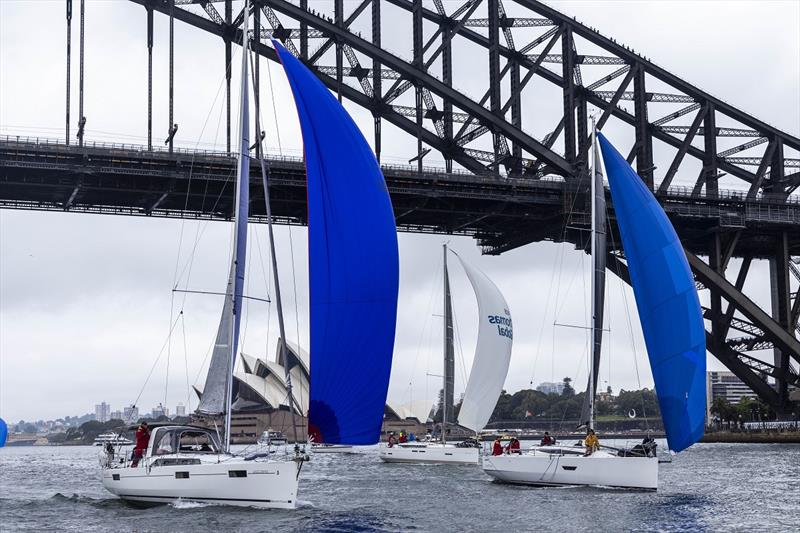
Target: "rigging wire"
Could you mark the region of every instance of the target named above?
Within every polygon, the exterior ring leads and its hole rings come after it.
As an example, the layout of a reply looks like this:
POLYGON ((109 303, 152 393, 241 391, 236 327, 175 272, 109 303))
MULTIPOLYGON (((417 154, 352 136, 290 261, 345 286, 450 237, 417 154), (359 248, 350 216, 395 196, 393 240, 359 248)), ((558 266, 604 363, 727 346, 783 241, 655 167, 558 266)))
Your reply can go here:
POLYGON ((151 376, 163 354, 168 342, 169 338, 177 324, 178 320, 177 318, 172 325, 167 336, 152 366, 140 391, 135 400, 132 404, 133 406, 137 405, 148 383, 151 376))
MULTIPOLYGON (((267 65, 268 79, 269 83, 272 107, 273 112, 273 116, 276 132, 276 138, 278 145, 279 154, 282 156, 283 154, 280 132, 279 122, 278 120, 276 108, 276 101, 271 70, 271 62, 267 61, 267 65)), ((257 133, 260 135, 260 132, 257 133)), ((261 123, 263 124, 263 120, 261 123)), ((260 115, 260 109, 259 112, 260 115)))

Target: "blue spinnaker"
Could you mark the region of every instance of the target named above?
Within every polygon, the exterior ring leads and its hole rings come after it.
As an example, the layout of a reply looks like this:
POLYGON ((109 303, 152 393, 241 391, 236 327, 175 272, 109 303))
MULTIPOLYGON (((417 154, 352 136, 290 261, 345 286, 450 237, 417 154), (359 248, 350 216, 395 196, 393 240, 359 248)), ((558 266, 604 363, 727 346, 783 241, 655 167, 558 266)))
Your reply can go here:
POLYGON ((598 134, 616 216, 647 349, 662 417, 670 449, 678 452, 698 441, 703 436, 706 404, 706 352, 704 323, 695 284, 683 248, 673 227, 652 193, 623 157, 602 134, 598 134))
POLYGON ((0 448, 4 447, 7 439, 8 430, 6 422, 1 418, 0 419, 0 448))
POLYGON ((351 117, 314 74, 277 42, 273 41, 292 89, 303 135, 308 185, 308 217, 310 308, 310 378, 309 433, 316 442, 359 445, 376 443, 379 439, 389 381, 396 323, 399 260, 395 220, 385 181, 372 151, 351 117))

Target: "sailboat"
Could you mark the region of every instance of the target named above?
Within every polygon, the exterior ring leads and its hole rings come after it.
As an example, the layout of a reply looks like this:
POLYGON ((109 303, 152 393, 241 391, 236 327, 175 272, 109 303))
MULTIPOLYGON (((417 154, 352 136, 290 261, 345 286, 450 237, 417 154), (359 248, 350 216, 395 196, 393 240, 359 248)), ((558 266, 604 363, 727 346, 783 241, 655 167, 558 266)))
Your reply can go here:
MULTIPOLYGON (((465 271, 477 298, 479 319, 477 346, 457 422, 461 426, 476 432, 484 428, 494 409, 506 378, 510 360, 513 338, 512 320, 508 306, 502 294, 493 282, 482 272, 451 251, 458 259, 465 271)), ((441 434, 439 442, 413 441, 381 447, 379 454, 384 463, 428 463, 479 464, 480 445, 474 441, 447 443, 447 423, 452 417, 454 381, 454 354, 453 315, 447 263, 448 246, 443 244, 443 283, 444 361, 441 434)))
MULTIPOLYGON (((695 284, 683 249, 675 231, 660 205, 641 179, 608 140, 593 127, 591 187, 592 207, 592 310, 590 374, 581 421, 591 431, 594 425, 594 402, 602 341, 606 245, 605 195, 602 168, 607 172, 614 208, 647 349, 669 447, 673 452, 680 452, 700 439, 704 434, 706 350, 703 319, 695 284)), ((545 486, 554 485, 591 485, 650 490, 657 490, 659 461, 651 438, 627 451, 603 447, 588 455, 581 446, 540 446, 520 455, 485 456, 482 469, 491 477, 502 482, 545 486)))
MULTIPOLYGON (((308 184, 311 392, 308 416, 310 427, 327 442, 339 444, 374 444, 379 440, 394 343, 399 271, 396 226, 386 185, 372 151, 350 116, 318 79, 280 44, 272 41, 292 88, 303 136, 308 184)), ((119 449, 109 448, 102 464, 102 483, 108 491, 135 505, 149 505, 184 500, 266 508, 295 508, 298 484, 304 456, 296 445, 294 454, 279 458, 267 453, 237 454, 230 448, 234 361, 237 352, 244 284, 250 180, 248 80, 249 38, 246 15, 243 22, 240 113, 240 140, 237 166, 233 250, 225 300, 202 396, 195 415, 206 418, 211 426, 167 425, 153 427, 147 448, 137 466, 119 449), (221 435, 216 421, 224 419, 221 435)), ((266 163, 260 159, 270 239, 276 303, 282 340, 285 334, 273 234, 266 163)), ((285 364, 288 398, 293 398, 289 365, 285 364)), ((242 13, 249 14, 248 0, 242 13)), ((260 130, 256 112, 256 131, 260 130)))

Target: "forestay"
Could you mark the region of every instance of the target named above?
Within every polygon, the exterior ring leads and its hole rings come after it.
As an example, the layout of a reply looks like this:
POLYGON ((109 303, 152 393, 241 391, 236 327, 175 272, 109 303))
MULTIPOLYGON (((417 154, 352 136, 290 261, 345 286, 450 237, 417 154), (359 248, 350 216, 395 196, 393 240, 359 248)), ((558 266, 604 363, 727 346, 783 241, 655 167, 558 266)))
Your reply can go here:
POLYGON ((705 330, 696 288, 684 251, 675 231, 660 205, 641 179, 603 135, 598 134, 611 191, 614 208, 649 357, 662 417, 670 449, 679 452, 697 441, 703 436, 706 401, 705 379, 706 368, 705 330))
POLYGON ((459 424, 475 431, 483 429, 487 423, 495 407, 507 375, 511 354, 513 335, 512 319, 505 299, 497 287, 486 275, 457 256, 466 272, 477 298, 479 313, 479 326, 476 350, 458 419, 459 424))
POLYGON ((316 442, 359 445, 376 443, 379 439, 388 386, 395 333, 398 286, 398 253, 395 220, 385 181, 372 151, 350 116, 314 74, 277 42, 273 41, 292 89, 303 135, 308 187, 310 314, 310 359, 311 383, 309 417, 309 432, 316 442))

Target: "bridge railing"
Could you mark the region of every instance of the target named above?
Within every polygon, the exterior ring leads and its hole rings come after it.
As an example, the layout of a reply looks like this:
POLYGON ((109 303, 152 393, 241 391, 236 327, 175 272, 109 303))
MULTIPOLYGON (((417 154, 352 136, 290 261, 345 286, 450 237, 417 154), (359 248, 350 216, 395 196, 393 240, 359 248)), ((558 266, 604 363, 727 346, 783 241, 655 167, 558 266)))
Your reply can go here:
MULTIPOLYGON (((143 145, 102 141, 84 141, 82 146, 74 143, 67 145, 64 139, 43 137, 36 137, 0 134, 0 144, 12 145, 17 144, 29 150, 31 146, 51 147, 74 152, 90 149, 134 156, 154 155, 160 158, 171 157, 177 154, 196 159, 222 159, 229 163, 235 155, 225 151, 204 149, 174 148, 172 153, 165 147, 155 147, 151 150, 143 145)), ((800 195, 778 196, 765 195, 760 192, 756 197, 750 198, 745 191, 722 189, 713 194, 696 194, 693 187, 681 185, 672 185, 663 193, 657 193, 657 183, 653 192, 665 199, 685 199, 689 200, 706 199, 720 201, 740 202, 748 207, 747 218, 752 214, 757 216, 759 220, 775 220, 777 213, 762 214, 764 210, 751 208, 752 204, 800 205, 800 195)), ((469 171, 456 169, 448 172, 439 167, 423 166, 421 175, 427 179, 457 180, 494 185, 501 183, 512 183, 518 186, 539 186, 543 183, 564 184, 563 176, 549 175, 537 178, 513 177, 489 171, 484 174, 476 174, 469 171)), ((381 166, 385 173, 397 178, 420 179, 420 170, 415 166, 384 162, 381 166)), ((275 163, 303 165, 305 160, 301 157, 267 151, 268 160, 275 163)), ((702 214, 702 206, 685 206, 680 209, 682 215, 702 214)), ((787 216, 785 212, 781 216, 787 216)))

